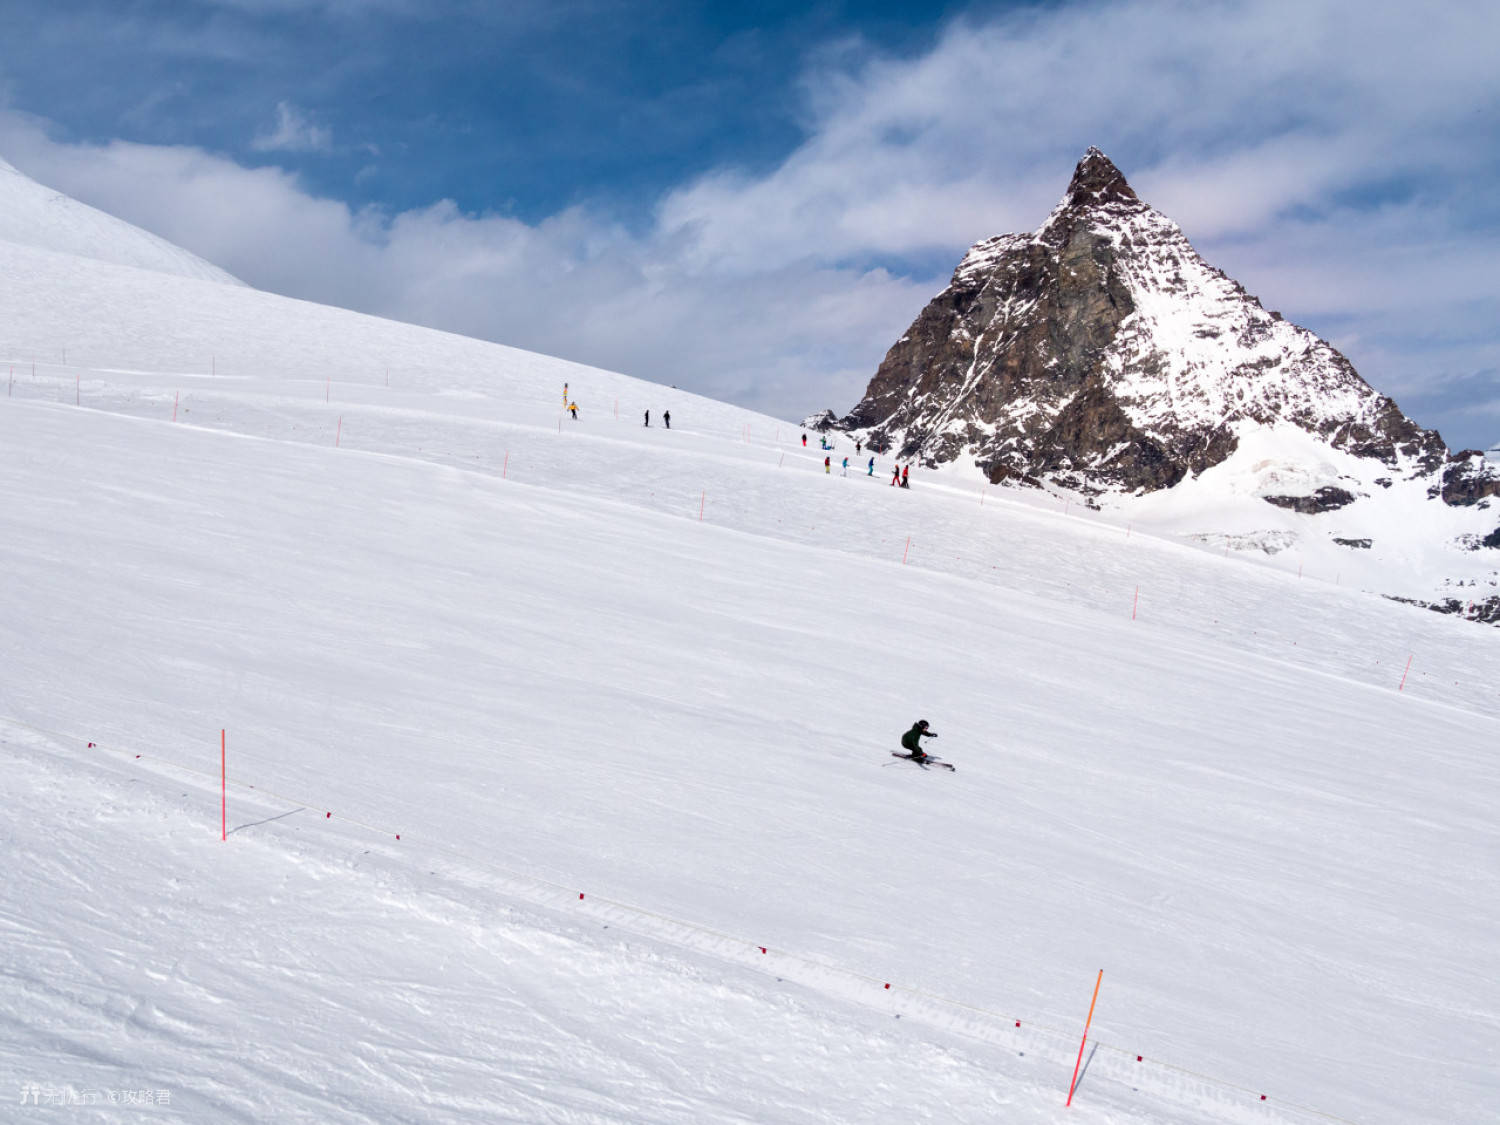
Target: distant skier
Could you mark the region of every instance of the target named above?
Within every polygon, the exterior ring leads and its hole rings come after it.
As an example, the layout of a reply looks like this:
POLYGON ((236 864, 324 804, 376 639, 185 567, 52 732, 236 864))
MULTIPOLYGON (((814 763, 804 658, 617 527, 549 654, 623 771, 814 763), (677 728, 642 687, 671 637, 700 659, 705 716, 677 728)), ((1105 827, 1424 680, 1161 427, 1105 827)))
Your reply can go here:
POLYGON ((909 471, 909 465, 902 469, 900 485, 903 488, 909 488, 909 483, 908 477, 909 471))
POLYGON ((665 428, 670 429, 670 411, 664 411, 662 416, 665 428))
POLYGON ((807 445, 807 436, 805 432, 801 436, 801 442, 804 449, 807 445))
POLYGON ((825 457, 825 473, 831 473, 831 457, 825 457))
POLYGON ((868 463, 868 471, 867 475, 873 477, 873 473, 875 465, 875 460, 874 456, 871 456, 868 463))
POLYGON ((862 451, 862 441, 857 439, 856 444, 856 455, 859 455, 862 451))
POLYGON ((644 413, 644 425, 648 428, 650 424, 649 419, 651 414, 648 408, 644 413))
POLYGON ((928 757, 919 742, 923 738, 937 737, 936 733, 929 730, 929 723, 926 719, 918 721, 906 732, 901 736, 900 743, 902 747, 908 751, 908 756, 915 761, 922 762, 928 757))
POLYGON ((899 486, 901 478, 900 466, 896 465, 893 470, 893 478, 891 482, 891 486, 899 486))
POLYGON ((846 477, 848 476, 849 459, 846 455, 842 461, 842 475, 846 477))
POLYGON ((570 402, 568 408, 573 418, 576 420, 578 416, 578 408, 576 402, 570 402))

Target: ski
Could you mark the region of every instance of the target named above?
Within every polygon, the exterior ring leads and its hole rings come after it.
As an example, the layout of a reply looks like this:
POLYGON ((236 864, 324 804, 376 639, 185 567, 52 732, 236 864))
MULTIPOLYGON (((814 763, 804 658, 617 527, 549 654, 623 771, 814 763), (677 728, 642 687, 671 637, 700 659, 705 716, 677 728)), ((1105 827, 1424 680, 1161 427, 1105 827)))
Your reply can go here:
POLYGON ((892 757, 905 760, 912 761, 920 767, 925 768, 932 766, 943 768, 951 772, 956 772, 956 767, 952 764, 929 755, 920 761, 907 754, 902 754, 895 752, 891 752, 892 757))

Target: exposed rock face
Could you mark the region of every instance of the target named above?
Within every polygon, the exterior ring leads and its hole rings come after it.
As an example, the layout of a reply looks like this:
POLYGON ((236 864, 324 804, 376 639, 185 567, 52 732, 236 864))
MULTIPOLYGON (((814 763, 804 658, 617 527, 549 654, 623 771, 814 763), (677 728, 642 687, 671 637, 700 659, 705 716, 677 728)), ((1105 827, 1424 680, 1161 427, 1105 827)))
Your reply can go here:
POLYGON ((1356 497, 1346 490, 1331 486, 1320 487, 1312 496, 1294 496, 1270 495, 1262 497, 1268 503, 1305 514, 1312 514, 1339 509, 1355 501, 1356 497))
POLYGON ((1474 598, 1467 601, 1463 599, 1451 597, 1445 598, 1440 601, 1426 601, 1419 599, 1386 595, 1389 600, 1416 606, 1449 615, 1458 615, 1470 620, 1486 624, 1500 625, 1500 596, 1493 595, 1486 598, 1474 598))
POLYGON ((1453 455, 1444 468, 1440 485, 1436 486, 1444 502, 1456 506, 1468 506, 1482 503, 1489 497, 1500 496, 1500 476, 1492 462, 1487 462, 1484 454, 1477 450, 1465 450, 1453 455))
POLYGON ((945 290, 936 296, 888 353, 859 404, 837 426, 862 434, 871 447, 931 465, 971 456, 990 481, 1047 479, 1086 492, 1161 490, 1222 461, 1235 450, 1237 422, 1292 423, 1342 450, 1378 460, 1402 476, 1434 473, 1448 454, 1437 432, 1423 430, 1364 382, 1341 354, 1314 335, 1285 321, 1200 258, 1175 224, 1140 200, 1113 163, 1095 148, 1080 161, 1062 201, 1036 233, 989 238, 970 249, 945 290))

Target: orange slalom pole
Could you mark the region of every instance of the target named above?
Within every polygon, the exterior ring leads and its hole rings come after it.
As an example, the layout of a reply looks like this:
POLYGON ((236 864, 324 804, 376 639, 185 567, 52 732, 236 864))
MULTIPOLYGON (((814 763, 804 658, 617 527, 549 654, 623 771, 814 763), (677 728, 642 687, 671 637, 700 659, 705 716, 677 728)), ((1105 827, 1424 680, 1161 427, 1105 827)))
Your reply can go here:
POLYGON ((1070 1108, 1083 1055, 1100 986, 1102 982, 1102 968, 1099 972, 1089 1011, 1084 1034, 1070 1085, 1066 1106, 1070 1108))

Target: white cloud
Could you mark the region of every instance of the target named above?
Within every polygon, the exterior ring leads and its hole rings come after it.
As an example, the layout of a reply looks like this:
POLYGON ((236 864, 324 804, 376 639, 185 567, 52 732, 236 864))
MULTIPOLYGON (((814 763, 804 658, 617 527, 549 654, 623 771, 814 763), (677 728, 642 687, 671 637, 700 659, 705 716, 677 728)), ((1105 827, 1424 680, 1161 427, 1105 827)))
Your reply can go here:
POLYGON ((585 209, 571 208, 532 226, 506 216, 465 214, 449 201, 395 215, 354 211, 341 202, 313 197, 286 171, 248 168, 198 149, 113 142, 102 146, 62 144, 48 138, 43 121, 0 111, 0 149, 27 175, 169 238, 261 288, 499 341, 639 375, 787 415, 854 403, 892 338, 889 333, 916 314, 935 283, 892 277, 882 271, 798 265, 759 270, 710 284, 685 263, 682 247, 672 238, 637 237, 585 209))
MULTIPOLYGON (((851 407, 882 356, 974 240, 1038 225, 1062 192, 1073 164, 1089 143, 1109 151, 1143 197, 1176 219, 1207 257, 1290 318, 1336 335, 1367 379, 1385 389, 1497 366, 1497 231, 1475 219, 1500 168, 1491 132, 1500 89, 1489 46, 1500 39, 1500 9, 1467 4, 1245 2, 1209 6, 1180 0, 1058 5, 984 22, 966 18, 949 24, 931 50, 912 58, 887 57, 851 41, 818 54, 804 77, 806 141, 766 175, 723 167, 664 195, 650 230, 633 234, 586 206, 569 208, 531 225, 498 214, 463 214, 449 202, 398 214, 358 211, 308 193, 293 176, 185 148, 54 143, 40 121, 0 113, 0 152, 38 179, 159 233, 261 287, 504 341, 690 387, 792 416, 823 406, 851 407)), ((328 144, 331 139, 286 102, 265 145, 328 144)))
POLYGON ((979 24, 954 22, 931 52, 912 61, 873 57, 808 77, 811 134, 806 144, 771 175, 753 180, 721 172, 671 194, 662 207, 663 224, 693 229, 704 255, 723 262, 753 252, 762 258, 792 255, 811 244, 832 253, 908 252, 1036 225, 1059 194, 1068 170, 1087 145, 1096 143, 1118 159, 1134 183, 1200 236, 1260 226, 1281 211, 1394 174, 1462 171, 1494 157, 1456 142, 1453 114, 1494 103, 1500 87, 1483 43, 1500 38, 1500 13, 1473 9, 1472 27, 1406 5, 1260 3, 1203 5, 1153 0, 1130 4, 1085 4, 979 24), (759 232, 754 251, 746 251, 745 228, 759 232))
POLYGON ((297 107, 286 101, 279 101, 276 107, 276 122, 269 131, 258 134, 251 142, 250 146, 255 152, 325 152, 332 148, 331 130, 316 125, 297 107))

